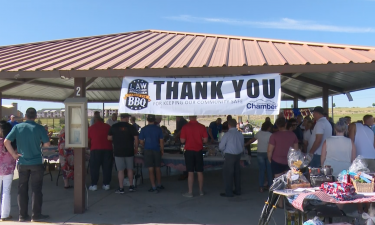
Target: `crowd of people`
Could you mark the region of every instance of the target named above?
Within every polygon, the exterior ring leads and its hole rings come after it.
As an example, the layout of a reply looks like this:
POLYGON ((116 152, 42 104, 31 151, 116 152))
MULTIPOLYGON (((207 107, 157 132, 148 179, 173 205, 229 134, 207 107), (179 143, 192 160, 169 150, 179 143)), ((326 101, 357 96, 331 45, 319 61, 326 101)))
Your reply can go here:
MULTIPOLYGON (((223 186, 224 192, 219 196, 230 197, 241 194, 240 158, 244 151, 244 147, 258 141, 259 187, 261 192, 267 189, 272 183, 273 178, 280 176, 289 170, 287 155, 290 148, 299 149, 312 157, 310 167, 317 167, 329 165, 334 169, 334 175, 349 167, 352 162, 359 154, 365 159, 370 171, 375 171, 375 134, 374 119, 372 115, 364 115, 363 120, 352 123, 350 117, 340 118, 335 125, 322 107, 315 107, 312 113, 313 117, 307 116, 303 118, 300 114, 295 118, 286 119, 281 113, 273 125, 268 116, 254 137, 245 143, 241 127, 245 126, 242 122, 238 123, 229 114, 225 123, 219 118, 206 127, 198 122, 196 116, 190 116, 188 121, 180 116, 176 117, 176 129, 174 133, 175 141, 184 144, 186 170, 180 178, 188 180, 187 192, 182 195, 189 198, 194 196, 193 188, 195 171, 198 178, 199 195, 205 195, 203 186, 204 176, 203 145, 207 143, 214 143, 220 140, 218 148, 224 153, 223 180, 223 186)), ((160 169, 164 152, 164 142, 170 140, 171 134, 165 126, 160 126, 161 116, 147 115, 148 124, 142 128, 137 124, 135 118, 126 113, 120 115, 120 121, 117 120, 117 114, 113 114, 105 123, 99 112, 95 112, 88 130, 88 140, 90 152, 90 158, 89 162, 91 179, 90 191, 96 191, 98 187, 100 169, 102 169, 102 190, 109 190, 112 177, 113 162, 117 171, 119 186, 115 193, 124 194, 124 179, 126 174, 130 183, 129 192, 135 191, 134 178, 134 157, 138 152, 138 147, 142 145, 144 156, 144 165, 148 168, 151 185, 149 192, 157 193, 165 188, 162 184, 161 173, 160 169)), ((33 107, 26 110, 26 121, 18 124, 12 116, 9 121, 0 121, 0 183, 2 182, 3 199, 1 209, 1 221, 11 220, 10 211, 10 191, 16 164, 19 174, 18 196, 19 216, 19 221, 43 221, 49 217, 42 214, 42 192, 44 169, 41 148, 50 146, 48 130, 35 122, 37 114, 33 107), (32 198, 32 213, 30 218, 28 211, 28 197, 29 179, 31 184, 32 198)), ((74 179, 73 149, 65 148, 65 128, 59 132, 58 148, 62 173, 64 180, 64 189, 72 188, 69 181, 74 179)), ((360 207, 357 213, 362 213, 360 207)))
POLYGON ((348 169, 354 159, 360 154, 365 160, 370 170, 375 172, 375 143, 374 138, 375 132, 374 119, 372 115, 364 115, 363 120, 352 123, 349 116, 340 119, 335 124, 322 107, 315 107, 312 113, 312 117, 308 116, 304 118, 300 115, 295 118, 286 119, 281 113, 273 126, 268 117, 262 125, 261 130, 251 139, 244 145, 249 145, 254 142, 258 141, 257 159, 259 167, 259 188, 260 192, 267 190, 272 183, 273 178, 277 177, 285 173, 289 170, 287 155, 290 148, 299 149, 305 153, 310 155, 312 159, 309 166, 312 167, 321 167, 327 165, 331 166, 336 177, 343 169, 348 169))
MULTIPOLYGON (((103 171, 103 182, 102 189, 109 190, 112 170, 112 163, 111 156, 114 155, 115 166, 118 173, 119 188, 115 192, 121 194, 125 193, 123 181, 125 176, 126 171, 130 183, 129 190, 131 192, 135 191, 133 167, 134 159, 134 155, 137 154, 139 145, 143 147, 144 166, 148 168, 151 186, 149 192, 157 193, 166 188, 162 185, 160 168, 162 163, 162 157, 164 153, 164 141, 170 138, 170 133, 165 126, 160 126, 160 117, 153 115, 147 115, 147 125, 140 129, 130 114, 120 114, 121 120, 117 122, 117 115, 113 115, 106 123, 98 116, 94 117, 93 124, 89 127, 88 134, 90 153, 90 162, 91 184, 88 190, 95 191, 98 189, 99 172, 100 166, 103 171), (128 122, 132 120, 132 124, 128 122)), ((196 116, 190 116, 188 121, 179 116, 176 118, 177 123, 174 139, 184 145, 185 151, 184 155, 185 159, 186 170, 182 176, 186 176, 188 180, 188 191, 182 195, 188 197, 193 197, 194 172, 196 172, 198 177, 199 193, 200 196, 204 195, 203 186, 203 171, 204 167, 203 158, 203 145, 208 141, 210 135, 212 142, 218 140, 218 134, 223 131, 226 132, 221 141, 219 147, 225 153, 224 174, 225 192, 220 195, 224 197, 231 197, 235 194, 239 195, 241 193, 240 180, 240 157, 243 152, 244 140, 243 136, 236 128, 237 122, 229 116, 225 122, 221 125, 221 118, 210 124, 208 131, 205 126, 199 123, 196 116), (229 190, 232 185, 234 179, 235 190, 229 190)))

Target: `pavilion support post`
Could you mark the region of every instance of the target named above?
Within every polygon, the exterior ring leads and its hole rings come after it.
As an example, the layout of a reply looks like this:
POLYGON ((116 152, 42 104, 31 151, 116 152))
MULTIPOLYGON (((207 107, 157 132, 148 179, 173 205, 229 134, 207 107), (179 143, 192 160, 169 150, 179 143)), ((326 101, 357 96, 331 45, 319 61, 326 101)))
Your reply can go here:
POLYGON ((293 108, 298 108, 298 97, 296 96, 294 96, 293 103, 293 108))
MULTIPOLYGON (((85 191, 86 191, 85 185, 86 181, 85 179, 86 171, 85 148, 74 148, 74 214, 80 214, 84 213, 85 209, 86 195, 85 191)), ((86 78, 74 78, 74 97, 86 97, 86 78), (80 89, 80 92, 76 91, 80 89)), ((87 113, 87 111, 83 113, 87 113)))
POLYGON ((3 117, 2 112, 2 92, 0 92, 0 121, 3 117))
POLYGON ((332 110, 331 108, 332 112, 331 110, 332 118, 334 121, 334 107, 333 98, 333 94, 331 97, 331 106, 332 110))
POLYGON ((326 113, 327 112, 328 114, 329 108, 329 103, 328 105, 329 97, 329 91, 327 87, 323 87, 322 90, 323 88, 322 104, 322 106, 326 113))
POLYGON ((105 103, 103 102, 102 110, 103 118, 104 120, 105 116, 105 103))

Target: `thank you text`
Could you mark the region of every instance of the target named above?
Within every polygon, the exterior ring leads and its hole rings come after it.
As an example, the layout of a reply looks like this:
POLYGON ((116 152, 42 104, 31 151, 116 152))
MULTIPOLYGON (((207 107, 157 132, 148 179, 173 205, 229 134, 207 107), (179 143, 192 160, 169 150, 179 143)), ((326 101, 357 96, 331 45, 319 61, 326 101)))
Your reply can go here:
POLYGON ((224 115, 228 114, 241 115, 269 115, 278 114, 280 102, 280 76, 277 74, 264 74, 262 75, 249 75, 226 77, 192 78, 164 78, 144 77, 140 78, 134 77, 125 77, 123 81, 120 100, 120 112, 165 115, 224 115))

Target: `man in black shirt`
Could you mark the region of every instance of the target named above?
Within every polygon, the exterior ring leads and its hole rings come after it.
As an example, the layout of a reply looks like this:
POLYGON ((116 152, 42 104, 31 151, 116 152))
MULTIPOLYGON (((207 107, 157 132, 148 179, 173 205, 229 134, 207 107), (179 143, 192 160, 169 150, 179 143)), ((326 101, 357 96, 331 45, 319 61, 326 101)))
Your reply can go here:
POLYGON ((231 115, 227 115, 227 119, 222 125, 222 132, 226 132, 225 133, 229 130, 228 124, 228 121, 232 119, 232 116, 231 115))
POLYGON ((188 123, 188 121, 182 116, 176 116, 176 130, 174 134, 175 141, 179 141, 180 140, 180 136, 181 130, 184 125, 188 123))
POLYGON ((134 155, 138 150, 138 138, 139 134, 133 125, 129 124, 129 119, 130 115, 126 113, 120 115, 121 121, 117 123, 112 125, 108 135, 108 140, 112 140, 114 148, 114 153, 116 166, 118 171, 119 189, 115 192, 123 195, 124 191, 123 185, 124 177, 124 170, 127 169, 127 173, 129 180, 130 185, 129 190, 130 192, 134 191, 133 178, 133 169, 134 155))
POLYGON ((135 127, 135 128, 139 133, 139 130, 142 128, 136 123, 136 119, 133 115, 130 119, 131 124, 135 127))

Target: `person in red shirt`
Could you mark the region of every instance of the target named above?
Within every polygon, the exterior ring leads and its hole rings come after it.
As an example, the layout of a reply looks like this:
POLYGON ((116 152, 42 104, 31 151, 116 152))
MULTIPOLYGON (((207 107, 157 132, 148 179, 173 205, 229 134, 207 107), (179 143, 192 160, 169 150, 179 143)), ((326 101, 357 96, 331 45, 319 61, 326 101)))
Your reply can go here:
POLYGON ((99 179, 99 175, 100 167, 102 167, 103 175, 103 184, 102 188, 109 191, 112 174, 113 150, 111 141, 109 141, 107 137, 111 126, 105 123, 103 119, 99 117, 94 119, 94 124, 88 128, 88 143, 90 150, 90 165, 91 185, 88 189, 92 191, 97 191, 97 184, 99 179))
POLYGON ((277 119, 275 123, 278 129, 278 131, 274 133, 270 136, 267 152, 268 159, 271 164, 271 169, 273 173, 275 178, 276 178, 287 172, 290 169, 288 165, 288 159, 287 157, 290 146, 295 149, 299 149, 297 136, 293 132, 286 129, 286 123, 285 118, 282 117, 277 119))
POLYGON ((186 168, 188 172, 188 192, 182 195, 188 197, 193 197, 192 188, 193 190, 194 176, 194 172, 197 172, 198 176, 198 180, 200 192, 200 196, 204 195, 203 188, 203 151, 202 153, 203 147, 203 143, 207 143, 208 139, 208 135, 205 126, 197 122, 196 116, 189 116, 189 123, 182 127, 181 131, 180 138, 181 143, 185 143, 185 160, 186 168))

